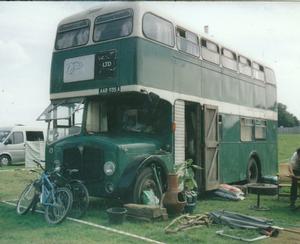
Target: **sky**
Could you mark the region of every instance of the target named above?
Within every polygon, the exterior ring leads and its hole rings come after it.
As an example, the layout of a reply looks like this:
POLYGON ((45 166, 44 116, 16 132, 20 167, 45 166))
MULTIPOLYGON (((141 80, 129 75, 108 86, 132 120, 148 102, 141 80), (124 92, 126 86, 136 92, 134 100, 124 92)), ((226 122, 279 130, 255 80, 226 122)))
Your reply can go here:
MULTIPOLYGON (((226 46, 254 59, 262 61, 274 69, 277 79, 278 101, 287 105, 288 110, 300 119, 300 30, 299 26, 300 20, 300 3, 294 2, 289 3, 277 2, 186 2, 149 2, 144 4, 153 4, 164 10, 167 16, 175 18, 184 26, 191 27, 200 34, 204 32, 204 26, 209 25, 209 33, 213 38, 226 46)), ((50 102, 49 90, 51 59, 57 25, 60 20, 73 14, 103 4, 99 2, 0 2, 0 126, 17 124, 21 123, 28 125, 37 124, 36 119, 43 111, 50 102)))

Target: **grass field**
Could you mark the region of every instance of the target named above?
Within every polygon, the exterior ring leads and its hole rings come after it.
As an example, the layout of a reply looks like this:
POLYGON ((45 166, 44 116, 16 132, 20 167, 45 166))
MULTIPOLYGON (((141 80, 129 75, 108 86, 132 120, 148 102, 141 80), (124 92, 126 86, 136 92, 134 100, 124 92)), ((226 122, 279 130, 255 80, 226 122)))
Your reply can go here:
MULTIPOLYGON (((88 226, 72 222, 68 220, 57 226, 49 226, 45 221, 43 215, 36 213, 18 217, 13 207, 0 202, 0 244, 9 243, 83 243, 143 243, 143 241, 138 240, 88 226)), ((150 223, 126 221, 123 225, 115 226, 109 225, 107 216, 105 210, 111 206, 112 202, 101 199, 92 198, 89 210, 83 220, 129 232, 135 234, 163 242, 170 243, 241 243, 237 241, 220 237, 215 234, 216 231, 224 228, 223 226, 213 225, 175 234, 164 234, 164 227, 172 220, 150 223)), ((210 195, 207 195, 198 201, 197 207, 195 213, 204 213, 222 209, 241 213, 259 217, 265 217, 273 220, 275 225, 290 228, 295 228, 300 229, 300 210, 293 212, 289 210, 289 199, 282 197, 278 201, 276 196, 263 196, 261 199, 262 205, 269 207, 272 211, 258 211, 250 210, 248 206, 256 204, 256 197, 253 195, 248 195, 244 201, 235 202, 223 200, 210 195)), ((19 166, 0 168, 0 201, 16 199, 25 186, 32 179, 36 178, 36 174, 26 171, 20 170, 19 166), (6 169, 17 169, 13 171, 6 171, 6 169)), ((300 136, 290 135, 291 136, 279 135, 279 160, 287 159, 300 144, 300 136)), ((264 240, 262 243, 299 243, 300 235, 284 232, 280 232, 279 237, 264 240)), ((258 234, 252 231, 236 230, 230 230, 226 228, 227 231, 244 236, 253 236, 258 234)))
POLYGON ((278 158, 279 162, 286 161, 286 160, 291 158, 292 154, 294 153, 296 149, 300 147, 300 135, 298 134, 284 134, 282 135, 278 135, 278 158))

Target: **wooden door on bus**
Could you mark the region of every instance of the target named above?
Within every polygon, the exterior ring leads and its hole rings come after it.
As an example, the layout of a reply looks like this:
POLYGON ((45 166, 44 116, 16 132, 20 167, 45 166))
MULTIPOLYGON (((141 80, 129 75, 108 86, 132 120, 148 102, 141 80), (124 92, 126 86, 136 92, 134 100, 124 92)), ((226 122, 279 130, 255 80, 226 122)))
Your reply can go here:
POLYGON ((204 105, 204 134, 204 164, 205 190, 209 190, 216 189, 219 185, 219 169, 218 150, 219 143, 218 112, 218 107, 209 105, 204 105))

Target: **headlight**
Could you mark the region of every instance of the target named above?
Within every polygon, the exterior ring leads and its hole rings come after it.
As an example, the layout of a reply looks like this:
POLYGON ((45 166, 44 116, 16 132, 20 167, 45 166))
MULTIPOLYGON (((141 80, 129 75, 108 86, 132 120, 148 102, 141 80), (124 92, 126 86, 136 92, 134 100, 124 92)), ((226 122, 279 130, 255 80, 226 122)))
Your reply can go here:
POLYGON ((114 174, 116 168, 115 163, 111 161, 107 161, 104 165, 104 173, 108 176, 110 176, 114 174))

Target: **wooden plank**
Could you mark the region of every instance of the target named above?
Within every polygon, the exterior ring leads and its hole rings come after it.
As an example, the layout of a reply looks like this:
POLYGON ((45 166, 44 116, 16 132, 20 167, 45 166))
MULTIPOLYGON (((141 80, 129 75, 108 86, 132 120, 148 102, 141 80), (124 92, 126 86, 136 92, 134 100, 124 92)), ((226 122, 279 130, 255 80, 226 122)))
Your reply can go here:
POLYGON ((162 217, 162 216, 167 214, 166 209, 164 208, 160 208, 159 206, 153 205, 132 204, 131 204, 125 204, 124 206, 127 210, 128 215, 137 216, 139 217, 150 218, 150 219, 162 217))

